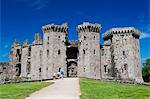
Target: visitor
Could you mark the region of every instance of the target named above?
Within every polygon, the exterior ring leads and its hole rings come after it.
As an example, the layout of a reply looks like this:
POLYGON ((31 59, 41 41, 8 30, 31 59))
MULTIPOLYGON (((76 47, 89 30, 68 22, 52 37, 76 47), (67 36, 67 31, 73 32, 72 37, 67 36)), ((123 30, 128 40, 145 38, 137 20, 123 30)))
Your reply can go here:
POLYGON ((64 76, 64 69, 62 67, 60 70, 61 78, 65 77, 64 76))
POLYGON ((53 76, 53 80, 57 79, 56 78, 56 73, 54 73, 53 76))
POLYGON ((60 72, 58 70, 57 75, 57 79, 61 78, 60 77, 60 72))

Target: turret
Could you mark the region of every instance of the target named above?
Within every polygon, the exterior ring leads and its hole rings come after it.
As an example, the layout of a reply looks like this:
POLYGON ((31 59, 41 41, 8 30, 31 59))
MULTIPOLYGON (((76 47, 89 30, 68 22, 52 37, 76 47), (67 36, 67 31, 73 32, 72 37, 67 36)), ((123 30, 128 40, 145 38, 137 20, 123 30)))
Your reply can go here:
POLYGON ((92 32, 99 33, 101 28, 101 25, 96 23, 94 24, 87 22, 83 22, 83 24, 77 26, 77 32, 79 33, 88 32, 92 32))
POLYGON ((123 28, 113 28, 107 31, 103 34, 103 39, 105 39, 103 40, 108 39, 114 35, 112 34, 116 34, 125 35, 123 34, 130 35, 131 34, 135 37, 139 38, 140 34, 140 32, 136 29, 133 27, 125 27, 123 28))
POLYGON ((40 38, 40 34, 38 33, 36 33, 34 37, 33 45, 39 45, 43 43, 41 39, 40 38))
POLYGON ((42 25, 42 29, 44 33, 46 33, 50 32, 48 33, 53 32, 57 32, 68 33, 68 23, 65 23, 61 25, 50 24, 43 26, 42 25))
MULTIPOLYGON (((45 68, 43 72, 46 72, 44 77, 48 77, 45 79, 50 79, 53 75, 53 73, 57 73, 60 69, 60 68, 64 69, 64 71, 67 71, 66 60, 66 39, 68 32, 68 24, 66 23, 59 25, 54 24, 50 24, 42 26, 42 30, 44 34, 43 37, 44 35, 43 39, 44 37, 43 46, 43 54, 44 52, 43 56, 44 58, 43 62, 45 67, 42 68, 45 68)), ((65 72, 65 76, 67 76, 67 73, 65 72)))
POLYGON ((101 25, 96 23, 95 24, 87 22, 83 22, 83 24, 77 26, 77 30, 78 34, 79 42, 78 46, 79 50, 78 66, 79 76, 81 77, 85 77, 97 79, 100 79, 100 43, 99 45, 100 38, 99 36, 100 32, 99 34, 101 27, 101 25))
POLYGON ((25 40, 23 44, 23 47, 29 46, 29 41, 27 40, 25 40))
POLYGON ((122 28, 113 28, 108 31, 104 33, 103 37, 104 41, 104 44, 109 44, 110 46, 111 56, 111 60, 112 64, 110 65, 113 67, 109 69, 114 71, 112 71, 112 76, 116 78, 117 79, 130 80, 138 82, 143 82, 140 67, 140 59, 139 50, 140 50, 139 46, 139 42, 140 32, 136 29, 133 27, 124 27, 122 28))

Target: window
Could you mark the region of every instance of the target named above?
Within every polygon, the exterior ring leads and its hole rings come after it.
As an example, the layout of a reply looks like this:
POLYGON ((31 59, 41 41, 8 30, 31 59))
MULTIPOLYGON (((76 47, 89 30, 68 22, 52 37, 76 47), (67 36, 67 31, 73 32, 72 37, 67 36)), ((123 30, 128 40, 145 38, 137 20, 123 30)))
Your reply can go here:
POLYGON ((40 49, 40 58, 42 55, 42 51, 40 49))
POLYGON ((41 73, 41 68, 39 68, 39 72, 41 73))
POLYGON ((127 70, 127 64, 124 64, 124 70, 127 70))
POLYGON ((5 67, 3 67, 3 70, 7 68, 5 67))
POLYGON ((49 35, 48 38, 47 44, 49 44, 49 35))
POLYGON ((122 67, 122 69, 122 74, 124 71, 122 67))
POLYGON ((125 55, 125 51, 123 51, 123 55, 125 55))
POLYGON ((28 50, 28 56, 31 56, 31 45, 28 50))
POLYGON ((85 50, 83 48, 83 54, 85 54, 85 50))
POLYGON ((104 70, 106 74, 107 71, 107 65, 104 65, 104 70))
POLYGON ((84 36, 84 40, 86 40, 86 36, 84 36))
POLYGON ((101 55, 104 56, 104 49, 102 49, 102 51, 101 55))
POLYGON ((58 54, 60 54, 60 48, 58 51, 58 54))
POLYGON ((27 74, 30 74, 31 68, 31 63, 29 61, 27 64, 27 74))
POLYGON ((49 35, 48 37, 48 42, 49 40, 49 35))
POLYGON ((85 66, 83 69, 83 72, 85 72, 85 66))
POLYGON ((95 37, 94 35, 94 39, 95 41, 95 37))
POLYGON ((93 53, 95 54, 95 48, 93 53))
POLYGON ((49 55, 49 50, 47 50, 47 58, 49 55))

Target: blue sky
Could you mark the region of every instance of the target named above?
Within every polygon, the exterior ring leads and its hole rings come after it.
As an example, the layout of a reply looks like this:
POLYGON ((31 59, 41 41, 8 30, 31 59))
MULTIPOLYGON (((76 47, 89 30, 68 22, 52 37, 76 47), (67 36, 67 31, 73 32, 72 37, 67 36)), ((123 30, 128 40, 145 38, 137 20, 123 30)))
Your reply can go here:
POLYGON ((0 5, 1 5, 0 12, 1 10, 0 17, 0 35, 0 61, 9 61, 9 54, 11 45, 16 38, 20 43, 24 43, 22 42, 27 39, 32 43, 34 36, 35 33, 38 32, 43 36, 41 29, 41 26, 50 23, 61 24, 65 22, 68 22, 69 26, 69 37, 70 41, 72 39, 77 40, 76 26, 81 23, 85 21, 87 22, 87 21, 95 23, 99 23, 102 25, 102 29, 100 35, 101 38, 100 43, 103 44, 102 34, 109 29, 113 27, 123 27, 132 26, 138 28, 142 33, 140 38, 140 42, 141 60, 143 60, 150 57, 150 12, 150 4, 149 0, 1 0, 0 5))

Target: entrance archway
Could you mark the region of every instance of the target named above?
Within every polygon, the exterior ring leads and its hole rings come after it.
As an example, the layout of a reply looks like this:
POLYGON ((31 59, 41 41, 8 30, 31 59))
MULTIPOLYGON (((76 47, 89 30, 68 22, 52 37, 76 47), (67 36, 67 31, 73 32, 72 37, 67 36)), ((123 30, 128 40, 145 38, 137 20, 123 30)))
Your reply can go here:
POLYGON ((67 67, 67 77, 77 77, 77 72, 78 70, 77 66, 77 62, 73 61, 69 61, 71 62, 68 62, 67 67))

